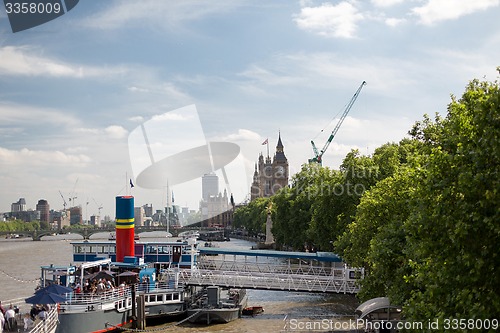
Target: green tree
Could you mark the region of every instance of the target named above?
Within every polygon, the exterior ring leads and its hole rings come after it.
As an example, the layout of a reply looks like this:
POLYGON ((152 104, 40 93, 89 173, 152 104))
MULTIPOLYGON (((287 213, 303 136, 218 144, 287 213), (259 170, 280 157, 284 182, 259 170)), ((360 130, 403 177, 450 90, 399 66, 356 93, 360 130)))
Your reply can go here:
POLYGON ((409 295, 413 286, 405 281, 405 277, 412 272, 407 259, 406 248, 406 233, 404 229, 404 224, 410 216, 411 208, 409 204, 414 192, 414 179, 411 168, 404 167, 397 170, 395 174, 380 181, 362 196, 356 212, 355 219, 336 243, 338 247, 342 249, 343 257, 352 267, 365 267, 365 278, 360 282, 362 287, 359 297, 364 300, 382 296, 389 296, 395 304, 401 304, 409 295))
POLYGON ((237 209, 234 214, 234 226, 237 228, 245 228, 252 236, 256 236, 260 233, 265 232, 265 225, 267 217, 267 208, 270 202, 270 198, 257 198, 249 203, 248 205, 242 206, 237 209))
POLYGON ((375 164, 373 158, 361 155, 358 150, 352 150, 345 157, 340 167, 340 171, 331 173, 329 178, 320 180, 326 185, 327 191, 322 191, 321 195, 317 196, 313 202, 312 233, 320 248, 332 251, 332 242, 342 235, 347 226, 351 223, 356 212, 356 208, 364 192, 377 182, 378 174, 378 168, 375 164))
POLYGON ((303 164, 301 171, 294 175, 292 179, 290 188, 284 188, 272 197, 274 207, 273 216, 273 234, 278 245, 292 248, 296 250, 303 250, 305 245, 311 245, 315 242, 314 235, 310 229, 312 214, 312 204, 321 193, 330 176, 331 171, 327 168, 324 168, 317 163, 303 164))
POLYGON ((412 217, 407 224, 410 257, 415 258, 415 271, 410 277, 417 287, 408 301, 404 311, 412 318, 497 318, 500 314, 500 256, 498 252, 500 241, 500 94, 497 82, 491 83, 472 80, 460 100, 452 98, 446 118, 427 125, 424 129, 435 134, 429 145, 429 152, 421 157, 423 168, 416 174, 418 185, 414 198, 412 217))

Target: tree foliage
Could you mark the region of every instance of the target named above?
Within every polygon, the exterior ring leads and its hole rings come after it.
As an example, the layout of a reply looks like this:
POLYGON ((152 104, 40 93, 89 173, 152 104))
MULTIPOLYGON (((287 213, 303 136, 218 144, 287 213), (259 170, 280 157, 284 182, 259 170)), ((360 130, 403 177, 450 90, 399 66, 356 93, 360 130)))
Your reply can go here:
POLYGON ((265 233, 265 225, 267 217, 267 212, 266 210, 269 204, 270 200, 269 198, 257 198, 249 203, 248 205, 240 207, 235 211, 234 216, 234 226, 237 228, 244 228, 248 231, 250 235, 256 236, 260 233, 265 233))
POLYGON ((491 318, 500 316, 500 257, 498 250, 500 239, 500 94, 497 84, 472 80, 460 100, 453 98, 448 108, 448 116, 439 123, 435 143, 428 154, 420 156, 425 168, 421 169, 418 176, 419 185, 413 199, 413 214, 407 225, 409 245, 415 264, 414 272, 411 277, 416 286, 411 298, 407 302, 407 313, 416 318, 491 318))
POLYGON ((0 222, 0 231, 6 231, 10 232, 21 231, 27 231, 40 230, 40 223, 35 221, 36 222, 26 222, 19 220, 11 220, 4 222, 0 222))

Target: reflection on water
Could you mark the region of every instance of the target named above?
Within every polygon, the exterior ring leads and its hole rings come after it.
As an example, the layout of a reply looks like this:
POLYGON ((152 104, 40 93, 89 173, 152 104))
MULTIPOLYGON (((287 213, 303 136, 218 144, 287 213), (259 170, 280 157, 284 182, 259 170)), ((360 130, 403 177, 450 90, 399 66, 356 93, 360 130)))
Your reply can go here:
MULTIPOLYGON (((194 332, 228 332, 278 332, 283 331, 285 319, 322 318, 330 319, 337 315, 352 315, 358 303, 355 297, 351 295, 336 295, 316 293, 301 293, 282 291, 248 290, 248 305, 264 306, 264 312, 254 317, 244 317, 239 320, 226 324, 208 326, 187 324, 162 330, 160 332, 181 332, 185 333, 194 332)), ((72 262, 72 248, 70 242, 83 239, 80 235, 61 235, 57 236, 47 236, 36 242, 29 239, 0 239, 0 300, 5 301, 11 299, 30 296, 37 284, 40 272, 39 265, 66 265, 72 262)), ((230 242, 218 243, 220 247, 250 249, 253 243, 235 239, 230 242)), ((141 234, 141 241, 159 241, 167 239, 161 233, 141 234)), ((107 239, 109 233, 95 234, 90 238, 97 240, 107 239)), ((22 312, 29 310, 20 308, 22 312)))

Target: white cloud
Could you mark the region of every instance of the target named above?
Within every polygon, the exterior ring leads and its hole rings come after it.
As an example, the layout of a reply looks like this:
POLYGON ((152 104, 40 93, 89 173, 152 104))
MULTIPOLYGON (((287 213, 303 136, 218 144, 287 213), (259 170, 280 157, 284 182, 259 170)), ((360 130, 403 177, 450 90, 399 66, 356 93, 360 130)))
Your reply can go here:
POLYGON ((257 133, 253 131, 246 129, 238 129, 237 133, 233 133, 217 138, 215 138, 211 141, 237 141, 260 140, 261 136, 257 133))
POLYGON ((0 48, 0 74, 7 75, 36 76, 65 77, 79 78, 90 77, 98 77, 122 74, 127 70, 122 67, 97 67, 69 64, 59 60, 46 57, 35 54, 43 52, 41 50, 26 46, 6 46, 0 48))
POLYGON ((401 3, 405 0, 371 0, 374 6, 381 7, 390 7, 401 3))
POLYGON ((294 16, 294 20, 299 28, 327 37, 349 38, 353 38, 355 35, 357 27, 357 22, 364 18, 363 14, 358 11, 351 3, 345 1, 335 5, 325 3, 317 7, 305 7, 301 9, 301 13, 294 16))
POLYGON ((467 0, 428 0, 426 4, 422 6, 413 8, 412 13, 419 17, 421 23, 425 25, 431 25, 436 22, 447 20, 457 19, 462 16, 485 10, 491 7, 499 6, 500 0, 473 0, 475 1, 467 0))
POLYGON ((195 117, 190 114, 181 112, 174 111, 170 111, 160 115, 157 115, 153 116, 151 120, 156 121, 182 121, 195 120, 195 117))
POLYGON ((144 117, 140 116, 133 116, 135 117, 130 117, 129 119, 130 121, 140 123, 144 121, 144 117))
POLYGON ((56 165, 77 166, 81 166, 89 163, 92 160, 87 155, 81 154, 69 154, 59 151, 54 151, 32 150, 25 148, 18 150, 12 150, 0 147, 0 164, 4 165, 21 166, 29 165, 32 166, 47 166, 56 165))
POLYGON ((404 19, 392 18, 388 18, 383 21, 389 26, 391 27, 395 27, 400 25, 406 22, 406 20, 404 19))
POLYGON ((128 134, 128 131, 124 128, 121 126, 116 125, 112 125, 107 127, 106 127, 104 131, 110 138, 117 139, 125 138, 128 134))
POLYGON ((134 92, 149 92, 149 90, 147 89, 134 86, 132 86, 128 88, 129 91, 134 92))
POLYGON ((11 103, 4 103, 0 102, 0 121, 2 125, 16 125, 22 127, 29 124, 38 124, 36 125, 45 124, 49 124, 57 126, 74 126, 80 123, 80 121, 69 113, 61 110, 39 107, 34 107, 26 105, 22 105, 11 103))

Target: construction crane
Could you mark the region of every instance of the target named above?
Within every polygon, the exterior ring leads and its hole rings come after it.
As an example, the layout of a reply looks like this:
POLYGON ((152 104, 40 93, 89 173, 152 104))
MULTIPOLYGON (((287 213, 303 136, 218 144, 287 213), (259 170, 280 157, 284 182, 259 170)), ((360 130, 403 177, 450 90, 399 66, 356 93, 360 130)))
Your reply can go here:
POLYGON ((75 199, 77 199, 76 192, 75 193, 77 183, 78 183, 79 178, 77 178, 74 185, 73 190, 70 194, 69 200, 73 207, 75 207, 76 206, 75 199))
POLYGON ((102 204, 98 204, 96 200, 95 199, 94 197, 93 200, 97 206, 98 208, 98 214, 99 218, 101 215, 101 211, 103 208, 102 204))
POLYGON ((66 210, 66 206, 67 204, 65 199, 61 191, 59 190, 60 195, 63 200, 63 203, 64 211, 66 210))
POLYGON ((344 111, 337 124, 333 130, 325 144, 321 150, 318 150, 313 140, 311 140, 311 143, 314 155, 313 159, 309 159, 309 163, 315 162, 321 164, 322 162, 322 157, 326 151, 346 117, 351 108, 356 100, 363 86, 367 84, 366 81, 363 81, 347 105, 344 111))

